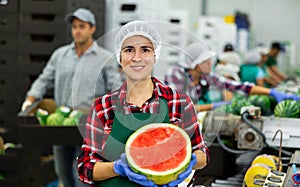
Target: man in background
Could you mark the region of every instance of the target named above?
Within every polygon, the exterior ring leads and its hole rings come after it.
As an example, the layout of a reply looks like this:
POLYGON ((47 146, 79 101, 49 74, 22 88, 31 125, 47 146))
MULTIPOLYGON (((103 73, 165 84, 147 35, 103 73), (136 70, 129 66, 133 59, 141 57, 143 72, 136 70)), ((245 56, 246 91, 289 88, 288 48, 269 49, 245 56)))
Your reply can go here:
POLYGON ((271 78, 275 80, 278 83, 280 83, 287 79, 286 75, 279 71, 277 64, 277 58, 281 50, 283 50, 282 46, 281 44, 277 42, 273 42, 271 45, 271 46, 270 50, 268 54, 268 58, 266 62, 265 63, 266 68, 271 78))
MULTIPOLYGON (((54 85, 54 99, 57 106, 66 106, 75 109, 84 110, 88 111, 96 97, 106 94, 112 87, 118 74, 117 64, 114 59, 112 53, 99 46, 93 39, 93 34, 96 29, 96 23, 94 14, 89 9, 79 8, 65 18, 71 25, 71 30, 73 42, 67 45, 61 47, 55 50, 43 71, 34 82, 31 87, 22 106, 22 112, 37 100, 42 99, 48 88, 54 85)), ((65 187, 73 187, 84 186, 77 177, 77 163, 76 159, 80 151, 80 146, 75 146, 55 145, 53 149, 55 168, 56 173, 60 182, 65 187)))

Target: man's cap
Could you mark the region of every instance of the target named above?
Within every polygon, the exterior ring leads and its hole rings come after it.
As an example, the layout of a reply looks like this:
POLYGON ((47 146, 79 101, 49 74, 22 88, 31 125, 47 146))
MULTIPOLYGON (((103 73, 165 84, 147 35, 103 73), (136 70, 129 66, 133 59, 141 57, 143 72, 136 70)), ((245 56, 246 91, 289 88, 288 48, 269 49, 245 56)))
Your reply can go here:
POLYGON ((67 14, 66 21, 68 21, 70 24, 74 18, 76 18, 82 21, 91 23, 91 24, 95 26, 96 24, 95 17, 93 13, 89 10, 84 8, 80 8, 78 9, 72 13, 68 15, 67 14))

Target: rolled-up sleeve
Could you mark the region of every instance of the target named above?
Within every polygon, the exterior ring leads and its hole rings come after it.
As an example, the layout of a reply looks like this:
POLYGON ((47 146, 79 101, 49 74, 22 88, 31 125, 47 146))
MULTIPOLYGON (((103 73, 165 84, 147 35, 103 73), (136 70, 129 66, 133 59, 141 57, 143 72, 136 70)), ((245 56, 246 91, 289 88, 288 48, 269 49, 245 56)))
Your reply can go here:
POLYGON ((254 84, 247 82, 240 82, 227 79, 224 77, 217 76, 213 74, 210 74, 208 77, 209 84, 211 85, 215 85, 220 88, 228 89, 229 91, 242 93, 243 94, 249 94, 251 90, 254 85, 254 84))

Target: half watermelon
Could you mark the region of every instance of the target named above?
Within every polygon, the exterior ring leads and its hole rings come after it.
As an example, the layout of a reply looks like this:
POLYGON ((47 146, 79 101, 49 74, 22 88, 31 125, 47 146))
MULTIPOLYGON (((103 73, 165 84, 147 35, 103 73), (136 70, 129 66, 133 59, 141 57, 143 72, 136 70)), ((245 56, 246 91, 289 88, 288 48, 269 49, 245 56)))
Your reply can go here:
POLYGON ((184 130, 179 127, 175 125, 164 123, 153 123, 148 125, 144 126, 138 130, 130 136, 126 143, 125 152, 129 165, 133 171, 144 175, 150 180, 159 185, 166 184, 171 181, 176 180, 179 174, 186 170, 189 164, 191 157, 191 144, 190 139, 188 135, 184 130))

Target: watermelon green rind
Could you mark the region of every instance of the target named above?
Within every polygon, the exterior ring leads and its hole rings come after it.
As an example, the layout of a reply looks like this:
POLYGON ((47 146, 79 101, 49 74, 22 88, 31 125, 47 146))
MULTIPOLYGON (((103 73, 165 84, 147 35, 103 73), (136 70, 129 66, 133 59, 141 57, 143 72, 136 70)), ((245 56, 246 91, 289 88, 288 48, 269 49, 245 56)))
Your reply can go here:
POLYGON ((155 174, 149 174, 147 171, 143 172, 140 171, 136 168, 132 166, 130 166, 133 171, 137 173, 145 175, 148 179, 153 181, 156 184, 161 185, 166 184, 177 179, 179 174, 180 174, 187 169, 189 162, 184 166, 183 165, 182 169, 175 171, 170 174, 169 173, 159 175, 159 176, 155 174))
POLYGON ((240 111, 243 106, 250 106, 251 104, 244 96, 238 95, 236 96, 232 99, 231 107, 232 107, 233 114, 240 115, 240 111))
POLYGON ((128 163, 130 167, 134 172, 144 175, 150 180, 151 180, 156 184, 161 185, 166 184, 174 180, 176 180, 179 174, 186 170, 190 162, 192 149, 190 139, 188 135, 184 130, 179 127, 175 125, 164 123, 153 123, 142 127, 130 136, 126 143, 125 149, 125 153, 127 158, 128 163), (141 168, 138 167, 134 162, 130 155, 130 146, 131 142, 135 139, 136 136, 143 132, 147 131, 147 129, 152 129, 157 127, 169 127, 174 128, 182 134, 187 141, 186 150, 186 156, 181 164, 175 168, 163 172, 153 171, 149 169, 141 168))
POLYGON ((271 102, 269 96, 265 95, 252 95, 248 97, 248 101, 253 105, 259 107, 260 107, 262 115, 270 115, 271 113, 271 102))
POLYGON ((46 125, 51 126, 57 126, 62 125, 64 120, 64 116, 62 114, 58 113, 53 113, 49 115, 46 122, 46 125))
POLYGON ((39 108, 36 113, 36 116, 40 124, 40 125, 44 126, 42 125, 46 125, 48 116, 48 114, 49 116, 48 111, 44 110, 39 108))
POLYGON ((69 117, 74 117, 72 118, 80 119, 82 117, 83 113, 82 111, 77 110, 73 110, 69 115, 69 117))
POLYGON ((300 114, 300 112, 299 101, 293 100, 284 100, 280 102, 276 105, 276 106, 274 110, 274 116, 277 117, 297 118, 298 118, 300 114))
POLYGON ((233 110, 231 105, 229 104, 225 104, 227 105, 223 105, 215 109, 214 108, 214 112, 219 113, 233 113, 233 110))
POLYGON ((61 106, 57 108, 56 107, 55 113, 59 113, 60 114, 64 116, 62 117, 68 117, 71 112, 71 108, 70 108, 66 106, 61 106))
POLYGON ((270 109, 273 113, 274 111, 274 110, 277 104, 278 104, 276 99, 274 97, 270 96, 269 95, 270 105, 270 109))
POLYGON ((75 126, 79 123, 77 118, 73 117, 68 117, 63 120, 63 124, 61 125, 66 126, 75 126))

